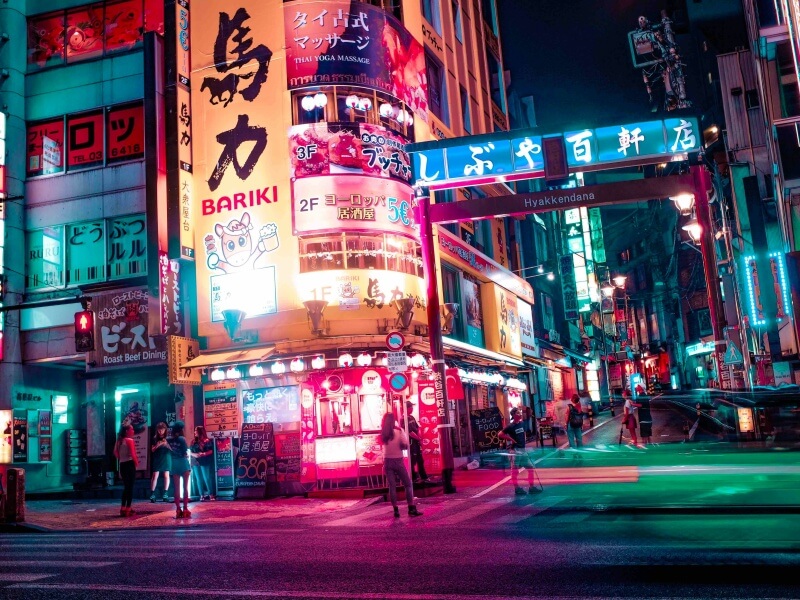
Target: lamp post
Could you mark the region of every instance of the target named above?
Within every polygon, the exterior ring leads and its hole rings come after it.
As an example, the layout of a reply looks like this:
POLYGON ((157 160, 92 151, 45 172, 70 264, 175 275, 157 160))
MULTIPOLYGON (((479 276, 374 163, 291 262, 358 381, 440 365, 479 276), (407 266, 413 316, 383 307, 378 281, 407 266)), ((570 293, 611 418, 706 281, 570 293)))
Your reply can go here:
MULTIPOLYGON (((608 397, 610 403, 612 396, 612 389, 609 375, 608 364, 608 360, 607 339, 605 325, 605 313, 603 305, 604 303, 601 297, 600 308, 603 349, 604 356, 603 361, 604 373, 608 397)), ((614 287, 609 284, 606 284, 601 287, 602 296, 609 299, 613 297, 614 291, 614 287)))

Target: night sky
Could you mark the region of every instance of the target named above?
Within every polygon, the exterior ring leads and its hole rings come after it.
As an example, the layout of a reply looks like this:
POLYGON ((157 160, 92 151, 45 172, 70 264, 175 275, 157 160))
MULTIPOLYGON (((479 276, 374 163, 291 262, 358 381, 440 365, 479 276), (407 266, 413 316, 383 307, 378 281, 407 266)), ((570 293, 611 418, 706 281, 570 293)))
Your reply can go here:
MULTIPOLYGON (((676 3, 668 0, 497 0, 505 68, 511 72, 511 87, 521 97, 533 94, 538 125, 547 132, 658 119, 679 114, 699 114, 713 102, 713 88, 703 79, 705 72, 701 64, 701 36, 685 34, 676 36, 686 68, 687 96, 695 105, 692 110, 652 113, 640 70, 633 67, 627 33, 636 29, 639 15, 644 15, 653 23, 660 21, 660 10, 676 3)), ((743 26, 730 25, 738 18, 734 1, 721 0, 701 2, 690 0, 693 31, 712 41, 710 48, 719 51, 731 51, 736 43, 744 44, 743 26)), ((689 22, 678 13, 676 24, 689 22)), ((713 63, 713 53, 706 53, 706 58, 713 63)))

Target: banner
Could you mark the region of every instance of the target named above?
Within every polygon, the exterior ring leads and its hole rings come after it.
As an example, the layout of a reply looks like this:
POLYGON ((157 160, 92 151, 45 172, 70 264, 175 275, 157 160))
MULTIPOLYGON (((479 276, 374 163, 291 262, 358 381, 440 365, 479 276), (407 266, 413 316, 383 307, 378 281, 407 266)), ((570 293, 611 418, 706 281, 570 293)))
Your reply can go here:
POLYGON ((430 474, 440 474, 443 469, 440 446, 440 438, 438 429, 439 419, 434 387, 434 382, 430 380, 419 380, 417 384, 419 393, 419 433, 421 440, 421 446, 426 472, 430 474))
POLYGON ((285 45, 287 49, 287 76, 289 89, 333 83, 355 85, 386 92, 400 99, 423 121, 428 121, 428 88, 424 49, 397 20, 379 7, 339 0, 300 0, 285 5, 285 45))
POLYGON ((232 438, 228 437, 224 438, 214 438, 215 465, 216 471, 216 487, 217 497, 224 496, 232 496, 234 488, 233 465, 233 455, 232 438))
POLYGON ((27 411, 23 410, 13 410, 12 446, 13 463, 24 463, 28 461, 28 430, 27 411))

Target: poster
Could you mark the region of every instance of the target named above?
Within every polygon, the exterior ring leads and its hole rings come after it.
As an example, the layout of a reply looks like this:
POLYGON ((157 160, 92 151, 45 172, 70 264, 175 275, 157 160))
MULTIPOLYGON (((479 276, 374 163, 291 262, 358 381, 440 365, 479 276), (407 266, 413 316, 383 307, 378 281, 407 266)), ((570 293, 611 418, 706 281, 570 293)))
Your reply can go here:
POLYGON ((121 401, 122 417, 121 426, 130 425, 134 428, 134 442, 139 465, 137 471, 144 471, 148 470, 149 444, 148 434, 150 422, 149 415, 149 400, 144 393, 135 393, 124 394, 121 401))
POLYGON ((14 463, 23 463, 28 461, 28 434, 27 411, 23 410, 13 410, 12 438, 13 448, 12 452, 14 463))
POLYGON ((312 388, 305 385, 301 387, 301 450, 302 454, 301 461, 301 481, 304 483, 315 483, 317 479, 316 466, 316 450, 315 405, 314 392, 312 388))
POLYGON ((2 433, 0 436, 0 464, 10 464, 12 461, 12 455, 13 439, 12 435, 13 419, 12 410, 0 410, 0 425, 2 433))
POLYGON ((214 438, 214 445, 216 472, 216 485, 217 497, 226 496, 232 496, 234 488, 233 465, 233 451, 232 438, 228 437, 222 438, 214 438))
POLYGON ((301 435, 299 432, 275 433, 275 463, 276 477, 278 482, 287 481, 300 481, 302 452, 301 449, 301 435))
POLYGON ((243 389, 249 382, 243 382, 242 397, 242 409, 245 423, 273 423, 279 431, 286 428, 279 425, 290 424, 292 428, 296 428, 296 424, 300 419, 300 402, 298 386, 262 387, 251 389, 243 389))
POLYGON ((470 412, 473 441, 474 439, 476 451, 484 451, 502 448, 502 443, 498 436, 503 427, 503 419, 499 408, 495 407, 490 408, 473 410, 470 412))
POLYGON ((483 321, 479 287, 476 282, 465 277, 462 272, 461 280, 462 300, 467 328, 467 342, 473 346, 484 347, 483 321))

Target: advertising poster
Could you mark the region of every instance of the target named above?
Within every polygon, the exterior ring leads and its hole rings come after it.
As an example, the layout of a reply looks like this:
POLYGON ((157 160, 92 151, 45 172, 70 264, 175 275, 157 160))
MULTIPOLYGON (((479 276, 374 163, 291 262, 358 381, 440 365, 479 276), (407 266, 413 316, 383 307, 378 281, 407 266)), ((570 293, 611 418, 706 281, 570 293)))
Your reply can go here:
POLYGON ((495 407, 473 410, 470 413, 473 440, 478 451, 484 451, 502 448, 502 443, 498 436, 503 427, 503 419, 499 408, 495 407))
POLYGON ((427 122, 428 92, 424 48, 403 27, 399 22, 379 7, 339 0, 329 1, 301 0, 287 5, 285 11, 285 33, 287 76, 290 89, 329 83, 350 84, 386 92, 401 99, 418 117, 427 122))
POLYGON ((275 463, 276 477, 278 482, 292 481, 300 481, 302 456, 301 445, 301 433, 290 432, 292 433, 275 433, 275 463))
POLYGON ((236 460, 235 469, 235 483, 237 490, 237 497, 265 497, 267 482, 274 481, 275 469, 275 442, 272 424, 268 423, 255 424, 246 422, 242 427, 240 439, 239 453, 236 460))
POLYGON ((0 464, 8 464, 12 463, 13 433, 13 415, 12 410, 0 410, 0 425, 2 433, 0 436, 0 464))
POLYGON ((430 380, 419 380, 417 384, 419 393, 419 422, 422 453, 427 473, 440 474, 442 469, 442 465, 438 427, 439 423, 438 410, 434 390, 434 382, 430 380))
POLYGON ((324 175, 347 174, 360 174, 383 178, 392 178, 407 183, 411 180, 411 169, 403 138, 387 128, 375 124, 350 122, 344 123, 323 122, 292 126, 289 131, 291 167, 291 177, 298 179, 324 175))
POLYGON ((461 279, 462 299, 462 305, 464 309, 467 328, 467 340, 471 345, 479 347, 484 347, 483 320, 479 288, 478 284, 472 280, 464 277, 462 273, 461 279))
POLYGON ((207 385, 203 387, 204 409, 204 421, 207 433, 210 438, 225 437, 235 437, 239 429, 239 413, 236 384, 232 382, 219 382, 221 383, 207 385))
POLYGON ((14 463, 23 463, 28 461, 28 432, 27 411, 23 410, 13 410, 12 441, 13 446, 12 455, 12 459, 14 463))
POLYGON ((283 29, 283 1, 265 0, 241 6, 221 0, 203 2, 203 19, 193 18, 190 30, 191 62, 192 168, 192 213, 194 221, 198 304, 198 331, 202 337, 222 330, 219 326, 212 328, 212 323, 221 323, 224 308, 238 308, 248 313, 245 328, 258 327, 257 319, 299 306, 292 279, 297 271, 297 242, 292 238, 286 126, 291 120, 286 83, 286 59, 283 29))
POLYGON ((538 350, 535 338, 533 324, 532 308, 531 304, 518 299, 517 303, 521 346, 522 355, 534 357, 538 355, 538 350))
POLYGON ((233 438, 227 437, 223 438, 214 438, 214 445, 216 472, 216 484, 217 496, 232 496, 234 488, 233 465, 233 447, 232 442, 233 438))
POLYGON ((244 381, 242 392, 242 409, 245 423, 272 423, 277 426, 276 432, 287 428, 277 425, 287 425, 292 429, 296 429, 296 425, 300 420, 300 402, 298 386, 264 387, 258 387, 254 389, 247 389, 243 387, 252 382, 244 381))
POLYGON ((314 392, 312 388, 305 386, 301 386, 301 450, 302 454, 301 461, 301 482, 306 483, 316 483, 316 447, 315 442, 316 434, 314 408, 315 404, 314 397, 314 392))
POLYGON ((148 434, 150 421, 149 412, 150 414, 149 401, 146 393, 132 393, 123 395, 121 402, 122 416, 121 425, 131 425, 134 430, 134 442, 139 465, 138 471, 144 471, 148 470, 149 444, 148 434))
POLYGON ((87 370, 99 370, 114 367, 126 367, 166 363, 167 353, 165 339, 150 336, 148 330, 148 295, 146 289, 138 288, 117 292, 94 295, 93 308, 95 312, 95 349, 87 363, 87 370))
POLYGON ((521 358, 522 353, 517 306, 517 297, 512 293, 493 283, 481 284, 481 297, 487 320, 485 329, 486 335, 486 348, 491 350, 515 357, 521 358))
POLYGON ((380 434, 365 434, 357 437, 356 442, 356 449, 357 459, 359 466, 378 466, 383 464, 383 446, 380 434))

